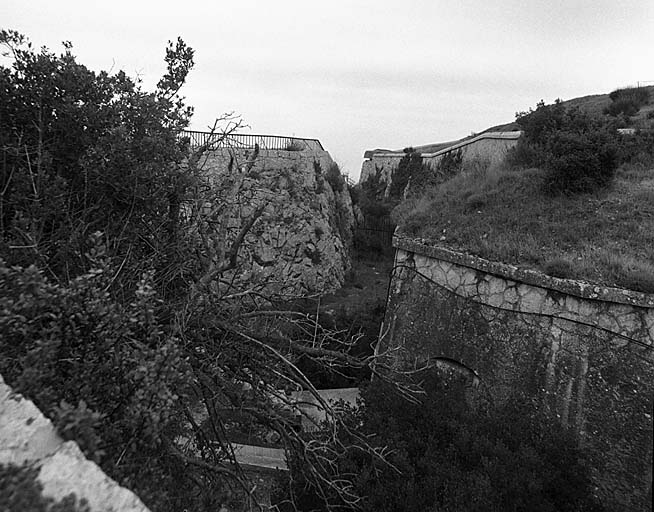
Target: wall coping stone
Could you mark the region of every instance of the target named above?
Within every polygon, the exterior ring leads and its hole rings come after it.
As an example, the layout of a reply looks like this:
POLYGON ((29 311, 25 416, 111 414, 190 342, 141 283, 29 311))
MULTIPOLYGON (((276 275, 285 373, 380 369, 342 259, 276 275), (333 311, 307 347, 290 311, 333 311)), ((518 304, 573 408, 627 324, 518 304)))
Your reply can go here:
POLYGON ((37 479, 43 487, 42 496, 58 501, 73 492, 79 500, 86 499, 91 512, 149 512, 149 510, 131 490, 124 488, 104 473, 96 463, 86 458, 74 441, 64 442, 49 419, 45 417, 32 401, 13 391, 0 374, 0 464, 34 467, 39 470, 37 479))
POLYGON ((654 295, 630 290, 603 286, 576 280, 553 277, 534 270, 525 269, 504 263, 492 261, 473 255, 457 251, 435 244, 431 241, 424 239, 415 239, 404 237, 396 232, 393 238, 393 247, 422 255, 456 264, 515 281, 544 288, 590 300, 618 303, 647 308, 654 308, 654 295))

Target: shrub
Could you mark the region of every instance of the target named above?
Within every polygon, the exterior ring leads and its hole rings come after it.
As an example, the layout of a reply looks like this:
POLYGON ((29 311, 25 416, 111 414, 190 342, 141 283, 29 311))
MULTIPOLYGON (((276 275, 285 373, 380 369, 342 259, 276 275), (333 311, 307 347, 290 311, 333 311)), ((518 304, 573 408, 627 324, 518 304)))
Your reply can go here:
POLYGON ((537 166, 539 164, 538 153, 536 149, 526 141, 526 137, 521 137, 516 145, 508 151, 504 162, 511 168, 528 168, 537 166))
POLYGON ((628 116, 632 116, 636 114, 640 109, 640 105, 631 99, 621 99, 614 102, 604 109, 604 113, 615 117, 621 114, 628 116))
POLYGON ((543 268, 544 273, 551 276, 565 279, 573 277, 574 273, 573 266, 570 261, 564 258, 558 257, 560 258, 555 258, 546 262, 543 268))
POLYGON ((447 179, 461 170, 463 163, 463 157, 461 149, 453 151, 450 151, 444 154, 438 162, 437 171, 442 177, 443 179, 447 179))
POLYGON ((623 136, 619 137, 616 142, 618 162, 639 165, 643 167, 650 167, 654 165, 654 130, 638 130, 633 135, 623 136))
MULTIPOLYGON (((188 366, 171 336, 166 334, 155 314, 156 299, 148 276, 141 280, 132 302, 125 306, 114 301, 106 290, 116 270, 101 263, 92 271, 73 280, 67 285, 52 284, 35 268, 7 268, 0 259, 0 340, 0 373, 15 390, 33 401, 45 415, 53 419, 62 437, 77 440, 87 457, 96 460, 105 471, 123 485, 133 488, 144 500, 156 503, 167 498, 167 487, 177 480, 161 446, 166 436, 174 436, 181 417, 180 399, 189 380, 188 366), (147 471, 140 466, 147 459, 147 471)), ((92 257, 97 261, 100 250, 92 257)))
POLYGON ((614 90, 609 94, 609 98, 614 102, 624 100, 630 100, 640 105, 646 105, 649 101, 649 90, 645 87, 629 87, 627 88, 622 88, 614 90))
POLYGON ((340 167, 334 162, 332 162, 327 170, 325 174, 325 178, 331 187, 334 192, 340 192, 344 189, 345 185, 345 180, 341 173, 340 167))
POLYGON ((422 156, 412 148, 404 148, 404 155, 401 159, 397 168, 392 172, 391 184, 389 194, 390 198, 397 200, 401 199, 411 177, 419 173, 423 168, 422 156))
POLYGON ((378 445, 392 447, 391 461, 402 473, 401 477, 363 457, 352 456, 345 462, 347 469, 359 474, 359 485, 363 494, 370 498, 361 506, 364 511, 455 510, 495 511, 512 510, 554 511, 602 510, 593 498, 588 468, 572 432, 568 431, 517 393, 502 405, 492 406, 478 401, 474 407, 470 405, 472 392, 457 377, 443 378, 433 375, 424 380, 426 394, 419 404, 413 404, 400 397, 382 382, 362 390, 365 405, 353 418, 378 445))
POLYGON ((618 164, 615 142, 617 136, 613 127, 590 117, 576 108, 566 109, 558 99, 553 105, 538 104, 536 110, 517 114, 517 120, 524 132, 523 139, 511 157, 514 162, 521 160, 527 164, 545 167, 549 173, 544 183, 546 191, 553 194, 571 194, 591 191, 606 186, 611 182, 618 164))
POLYGON ((546 165, 549 172, 545 182, 545 187, 548 192, 569 194, 589 192, 608 185, 614 176, 617 166, 617 156, 615 147, 612 140, 606 135, 600 132, 559 132, 550 137, 546 165))
POLYGON ((620 115, 633 116, 639 111, 641 107, 649 102, 649 90, 646 88, 622 88, 614 91, 609 94, 612 103, 604 109, 604 113, 615 117, 620 115))
POLYGON ((361 190, 359 186, 350 184, 348 182, 347 186, 353 206, 359 204, 360 202, 361 190))

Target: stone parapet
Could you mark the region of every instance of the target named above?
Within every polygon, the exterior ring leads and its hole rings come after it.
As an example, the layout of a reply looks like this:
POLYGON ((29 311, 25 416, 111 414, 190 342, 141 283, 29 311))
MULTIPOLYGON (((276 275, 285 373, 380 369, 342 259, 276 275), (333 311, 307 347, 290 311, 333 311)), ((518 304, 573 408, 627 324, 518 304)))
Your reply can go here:
POLYGON ((0 464, 33 467, 39 470, 37 479, 43 487, 42 495, 57 502, 72 494, 76 496, 78 502, 85 500, 91 512, 145 512, 149 510, 133 492, 120 486, 105 474, 94 462, 87 460, 75 442, 71 441, 65 442, 59 437, 53 425, 32 402, 13 392, 0 375, 0 464))
POLYGON ((393 247, 416 253, 435 259, 445 261, 498 276, 503 277, 582 298, 633 305, 645 308, 654 308, 654 295, 642 293, 637 291, 597 285, 578 280, 557 278, 534 270, 524 269, 509 264, 487 260, 476 256, 452 250, 442 246, 435 245, 426 240, 406 238, 397 233, 393 240, 393 247))

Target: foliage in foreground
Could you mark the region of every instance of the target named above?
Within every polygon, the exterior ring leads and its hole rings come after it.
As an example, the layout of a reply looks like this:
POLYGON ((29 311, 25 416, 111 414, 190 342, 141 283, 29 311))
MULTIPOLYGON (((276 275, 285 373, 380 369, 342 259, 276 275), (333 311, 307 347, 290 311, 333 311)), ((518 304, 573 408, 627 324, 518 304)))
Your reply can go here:
POLYGON ((538 512, 571 511, 599 511, 603 509, 593 500, 589 473, 573 435, 544 414, 534 412, 534 406, 518 396, 497 407, 483 401, 482 391, 472 390, 453 377, 446 378, 430 375, 425 382, 426 395, 419 404, 407 402, 384 385, 372 385, 363 391, 364 406, 352 416, 352 421, 360 423, 364 431, 375 436, 375 443, 386 444, 394 450, 389 462, 402 471, 401 476, 389 468, 373 464, 364 456, 348 460, 346 469, 360 475, 357 485, 367 498, 363 510, 396 512, 421 510, 428 511, 485 511, 526 510, 538 512))
POLYGON ((151 284, 151 276, 144 276, 131 303, 123 305, 113 300, 107 290, 114 270, 98 262, 98 269, 75 279, 67 286, 49 283, 36 268, 0 267, 0 287, 4 290, 0 302, 0 329, 1 347, 0 372, 16 391, 32 399, 47 417, 51 418, 65 440, 76 440, 83 451, 123 484, 141 493, 144 500, 154 504, 169 501, 184 484, 183 470, 176 470, 165 445, 182 432, 180 417, 190 381, 189 365, 176 345, 177 340, 165 331, 155 314, 157 303, 151 284), (149 486, 160 481, 161 490, 156 492, 149 486))
MULTIPOLYGON (((341 503, 357 499, 351 492, 351 477, 338 474, 337 452, 328 448, 334 444, 347 452, 353 445, 377 458, 381 453, 352 431, 347 446, 333 434, 310 442, 298 433, 289 392, 315 388, 295 364, 302 356, 331 371, 370 366, 372 358, 352 356, 355 339, 321 326, 313 315, 292 309, 282 296, 273 294, 239 258, 245 236, 266 217, 267 200, 249 195, 246 185, 256 179, 253 170, 257 147, 246 162, 231 161, 220 182, 201 168, 209 144, 192 151, 178 132, 187 125, 191 112, 178 94, 193 63, 193 51, 180 40, 169 45, 165 59, 169 67, 154 92, 147 92, 123 74, 94 73, 77 62, 68 43, 62 55, 33 50, 22 35, 4 30, 0 35, 12 65, 0 68, 0 262, 0 369, 8 384, 37 403, 66 439, 72 439, 114 479, 135 491, 152 510, 216 510, 222 504, 238 507, 254 498, 254 485, 236 462, 231 445, 235 409, 251 427, 301 459, 301 469, 322 493, 341 503)), ((227 115, 212 140, 220 141, 240 125, 227 115)))

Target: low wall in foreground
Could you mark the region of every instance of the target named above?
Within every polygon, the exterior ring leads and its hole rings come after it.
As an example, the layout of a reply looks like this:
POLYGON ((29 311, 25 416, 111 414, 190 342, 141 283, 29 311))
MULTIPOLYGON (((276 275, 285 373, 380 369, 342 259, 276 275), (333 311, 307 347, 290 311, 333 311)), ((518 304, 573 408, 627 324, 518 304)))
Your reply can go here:
MULTIPOLYGON (((148 512, 147 508, 135 494, 119 485, 105 474, 95 463, 86 459, 75 442, 71 441, 65 442, 58 436, 53 425, 32 402, 13 392, 0 375, 0 465, 13 465, 38 469, 37 481, 42 487, 42 497, 51 499, 57 504, 70 494, 74 494, 78 504, 84 499, 92 512, 148 512)), ((6 489, 10 482, 0 482, 0 488, 6 489)))

